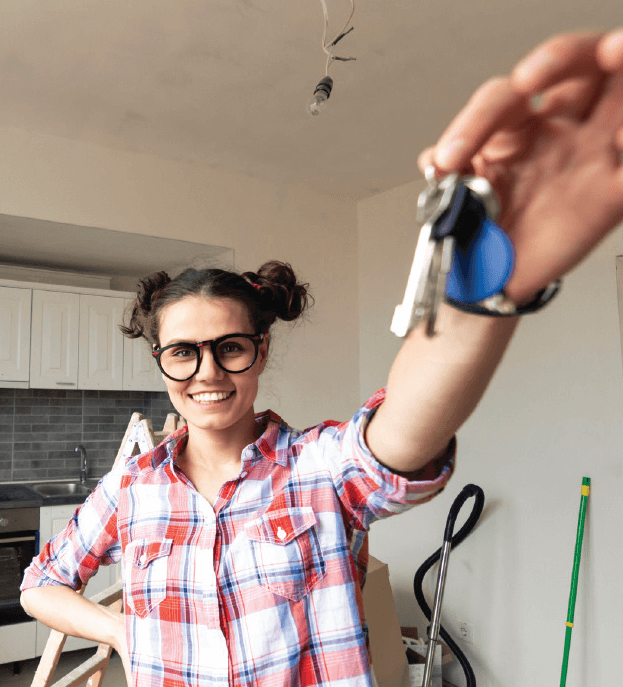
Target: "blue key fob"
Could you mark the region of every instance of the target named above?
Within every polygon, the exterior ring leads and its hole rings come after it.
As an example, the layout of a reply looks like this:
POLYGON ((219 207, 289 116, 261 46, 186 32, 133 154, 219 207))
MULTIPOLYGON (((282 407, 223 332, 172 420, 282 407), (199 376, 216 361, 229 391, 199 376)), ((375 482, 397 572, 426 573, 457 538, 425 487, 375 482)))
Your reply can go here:
POLYGON ((485 217, 481 221, 479 229, 468 246, 457 246, 454 253, 453 264, 446 283, 446 294, 454 300, 466 303, 475 303, 502 291, 513 271, 515 262, 515 250, 510 238, 497 224, 485 217))
POLYGON ((446 295, 456 301, 467 303, 476 303, 502 291, 513 271, 515 262, 515 251, 511 240, 505 232, 487 216, 485 205, 478 193, 464 185, 459 185, 452 202, 451 206, 435 225, 434 232, 437 239, 451 233, 455 238, 455 247, 452 266, 446 281, 446 295))

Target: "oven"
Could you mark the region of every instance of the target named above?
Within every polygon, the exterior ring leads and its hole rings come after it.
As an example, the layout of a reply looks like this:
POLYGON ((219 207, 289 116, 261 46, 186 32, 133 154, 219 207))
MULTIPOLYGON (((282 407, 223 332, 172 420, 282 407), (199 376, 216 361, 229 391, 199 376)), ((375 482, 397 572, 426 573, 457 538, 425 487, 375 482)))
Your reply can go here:
POLYGON ((20 587, 25 570, 39 550, 39 507, 0 508, 0 627, 25 622, 34 622, 34 619, 27 615, 20 605, 20 587))

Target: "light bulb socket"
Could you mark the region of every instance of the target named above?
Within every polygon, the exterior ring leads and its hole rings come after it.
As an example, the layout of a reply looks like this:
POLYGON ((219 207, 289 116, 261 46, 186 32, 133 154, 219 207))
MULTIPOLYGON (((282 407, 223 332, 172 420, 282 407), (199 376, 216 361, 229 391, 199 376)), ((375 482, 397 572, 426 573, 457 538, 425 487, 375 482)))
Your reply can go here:
POLYGON ((331 94, 333 86, 333 80, 330 76, 326 76, 318 83, 314 91, 314 95, 319 92, 325 92, 327 100, 331 94))

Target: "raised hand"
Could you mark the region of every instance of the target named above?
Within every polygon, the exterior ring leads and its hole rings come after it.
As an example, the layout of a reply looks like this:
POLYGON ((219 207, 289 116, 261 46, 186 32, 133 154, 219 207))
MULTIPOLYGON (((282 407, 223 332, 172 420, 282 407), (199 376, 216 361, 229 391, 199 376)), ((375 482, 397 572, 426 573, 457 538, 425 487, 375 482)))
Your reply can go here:
POLYGON ((557 36, 545 42, 517 64, 511 75, 490 80, 480 88, 446 130, 435 147, 424 151, 419 160, 421 169, 433 163, 439 172, 460 171, 487 177, 499 193, 503 209, 499 223, 512 236, 517 252, 516 270, 506 289, 507 295, 517 302, 525 300, 550 281, 572 269, 623 217, 623 30, 609 34, 579 33, 557 36))

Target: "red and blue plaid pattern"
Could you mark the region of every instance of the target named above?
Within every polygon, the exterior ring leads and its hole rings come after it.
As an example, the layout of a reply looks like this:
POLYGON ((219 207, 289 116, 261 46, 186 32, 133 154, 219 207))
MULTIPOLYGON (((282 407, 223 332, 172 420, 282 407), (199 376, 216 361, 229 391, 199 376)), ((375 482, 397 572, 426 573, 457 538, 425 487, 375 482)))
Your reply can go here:
POLYGON ((354 687, 371 685, 361 590, 367 564, 366 533, 374 520, 398 513, 431 498, 445 486, 454 466, 454 440, 445 456, 422 472, 420 481, 411 482, 381 466, 368 451, 363 439, 364 426, 385 395, 379 391, 346 423, 327 422, 303 432, 293 430, 270 411, 255 417, 265 428, 260 439, 243 451, 240 476, 224 485, 213 507, 197 492, 176 465, 176 457, 186 444, 187 429, 178 430, 151 452, 133 458, 122 468, 106 475, 63 532, 46 545, 27 571, 22 588, 62 583, 77 588, 95 573, 100 563, 122 560, 125 609, 134 685, 138 687, 227 686, 248 687, 354 687))

